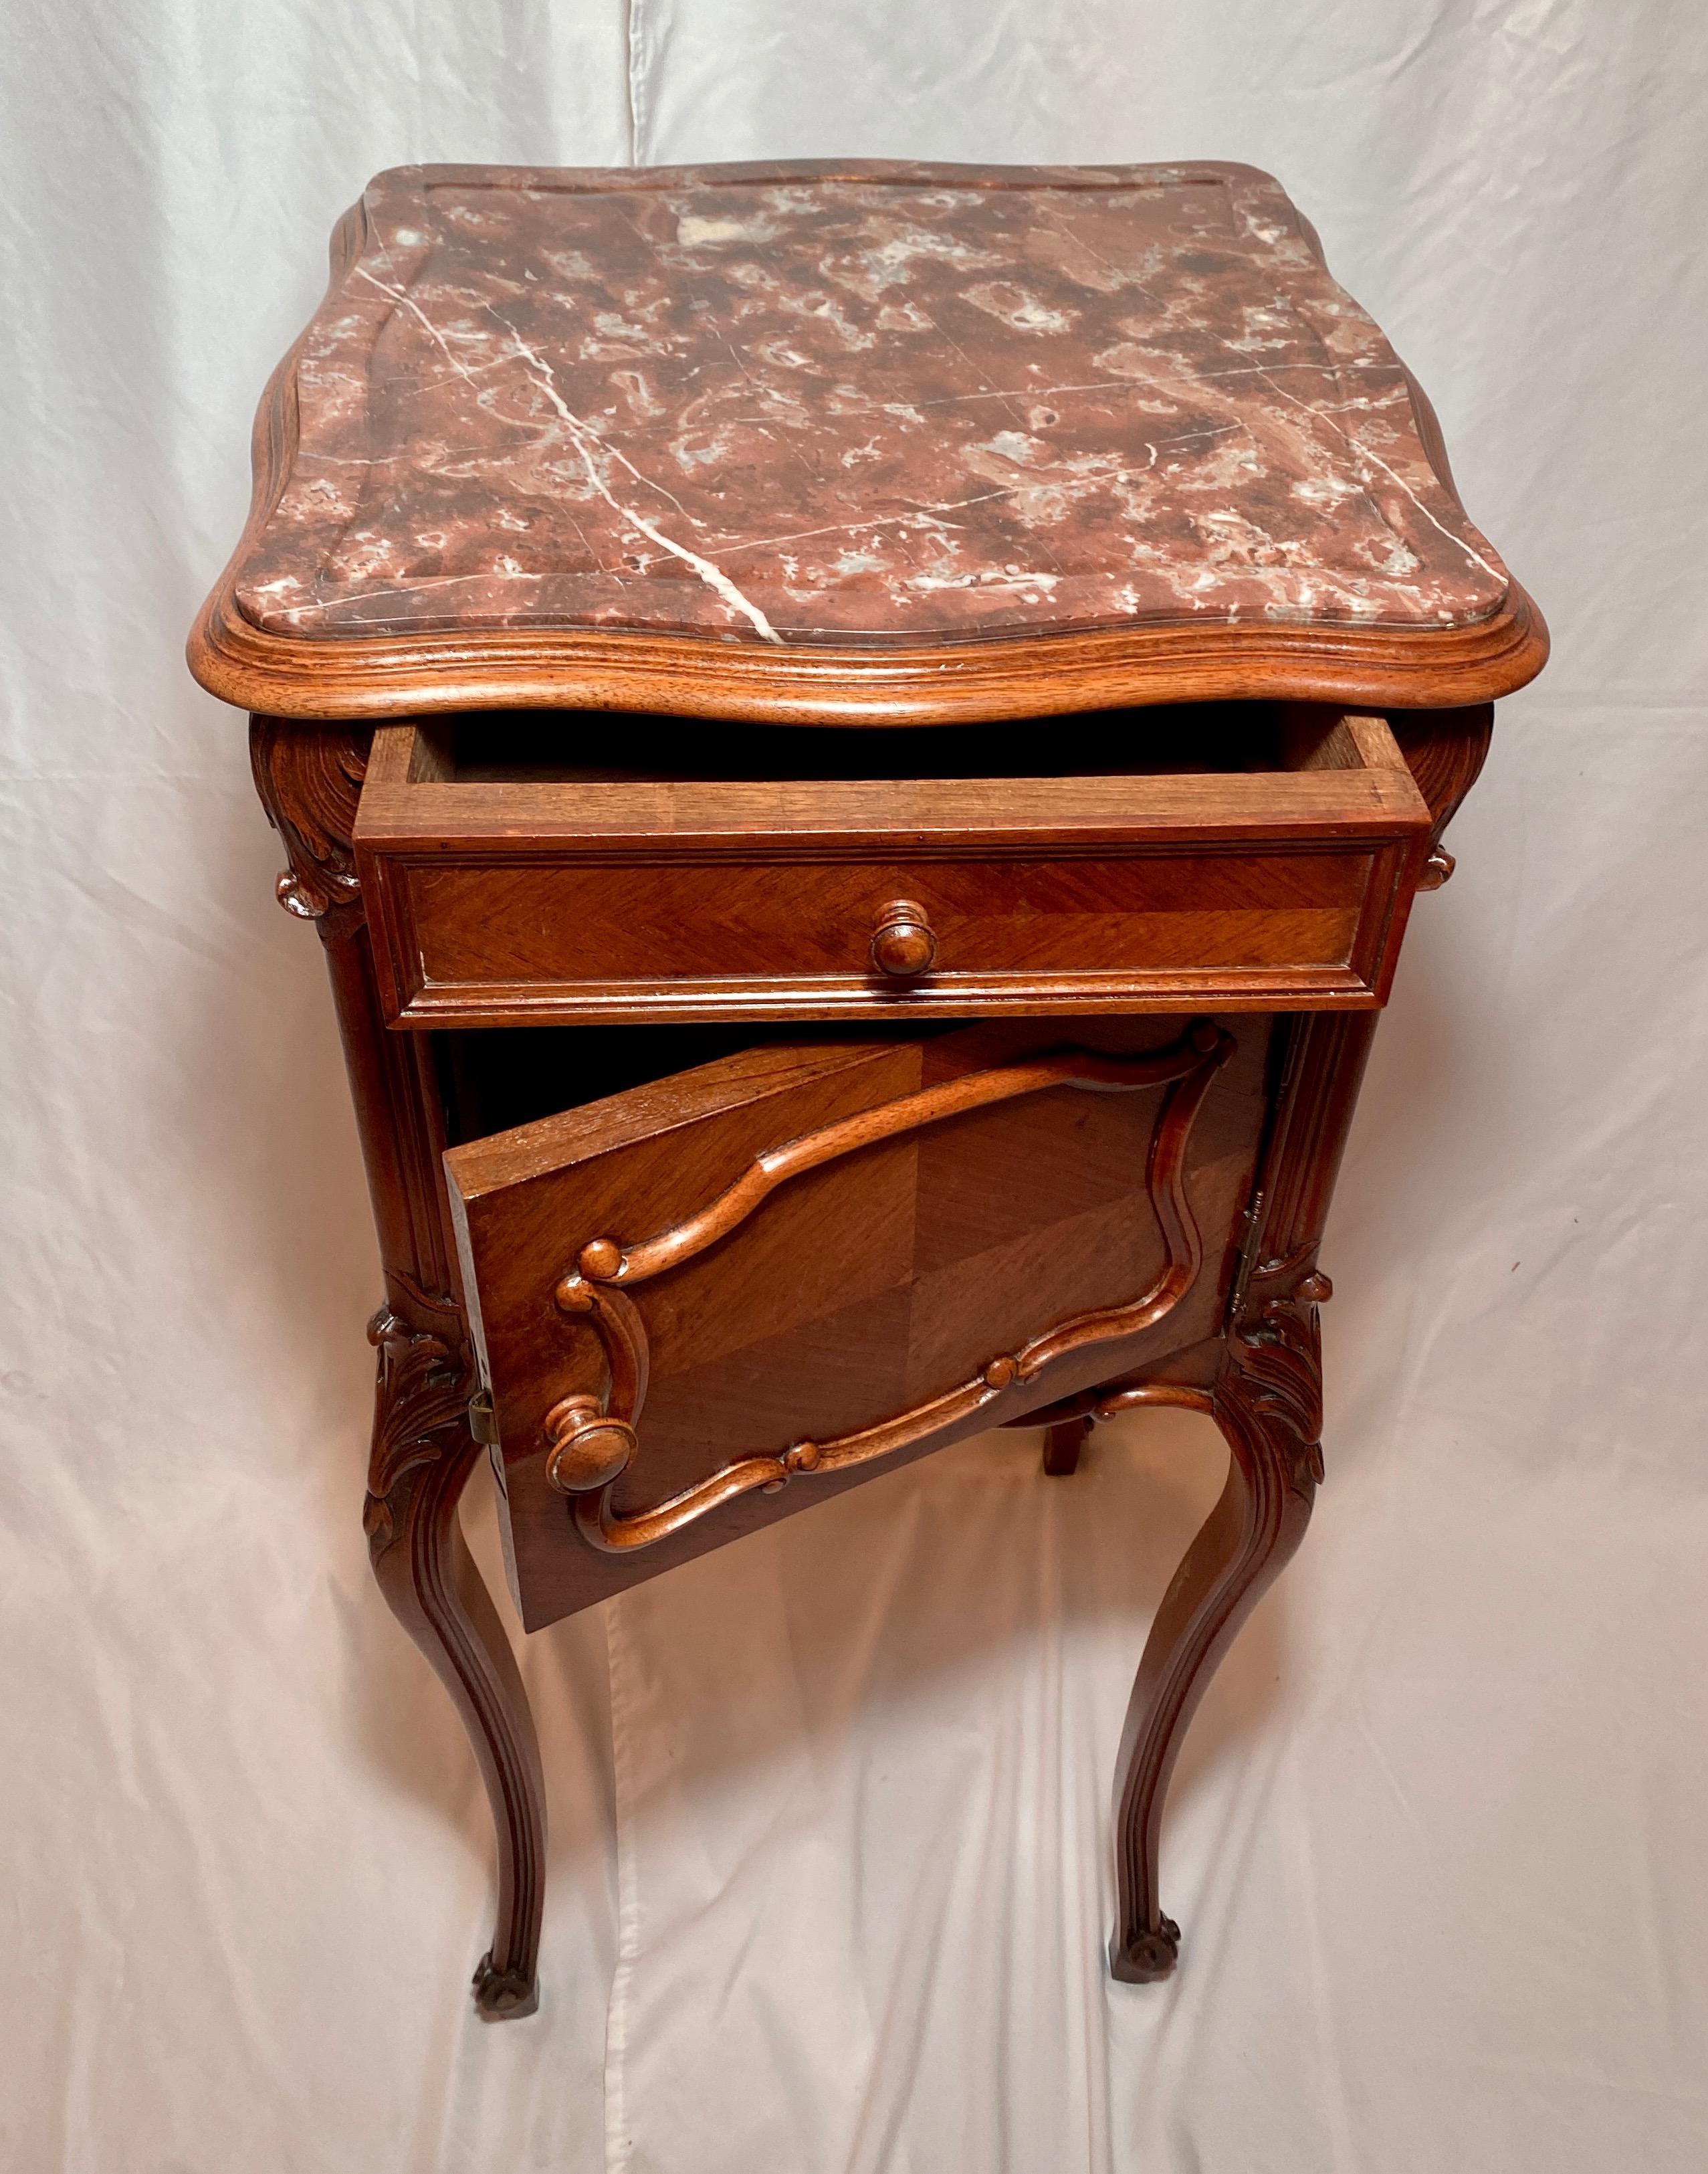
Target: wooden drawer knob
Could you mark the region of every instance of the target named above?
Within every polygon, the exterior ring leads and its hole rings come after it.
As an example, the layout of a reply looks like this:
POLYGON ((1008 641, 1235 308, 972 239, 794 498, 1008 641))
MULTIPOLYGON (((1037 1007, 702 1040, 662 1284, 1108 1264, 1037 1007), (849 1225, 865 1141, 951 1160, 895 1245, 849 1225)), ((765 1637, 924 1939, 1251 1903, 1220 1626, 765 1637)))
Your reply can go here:
POLYGON ((551 1445, 545 1474, 549 1484, 559 1493, 575 1494, 599 1489, 618 1476, 629 1465, 638 1443, 635 1431, 627 1423, 603 1413, 597 1398, 581 1394, 564 1399, 546 1416, 545 1429, 551 1445))
POLYGON ((927 920, 925 909, 914 900, 894 900, 881 907, 871 945, 872 963, 879 971, 895 978, 911 978, 928 972, 937 957, 937 939, 927 920))

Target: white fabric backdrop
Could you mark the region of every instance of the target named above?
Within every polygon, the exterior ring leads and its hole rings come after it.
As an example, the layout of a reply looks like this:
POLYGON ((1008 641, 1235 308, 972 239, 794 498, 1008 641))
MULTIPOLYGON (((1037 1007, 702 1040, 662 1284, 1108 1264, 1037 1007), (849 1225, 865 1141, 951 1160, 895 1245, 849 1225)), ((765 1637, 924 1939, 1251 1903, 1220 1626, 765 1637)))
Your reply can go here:
POLYGON ((13 0, 0 20, 6 1074, 0 1815, 8 1851, 0 1976, 0 2163, 19 2174, 484 2173, 1057 2174, 1694 2174, 1708 2160, 1708 1642, 1700 1247, 1708 1145, 1704 342, 1708 19, 1698 0, 422 0, 351 8, 332 0, 13 0), (1224 1666, 1176 1781, 1165 1890, 1187 1941, 1172 1984, 1126 1989, 1105 1978, 1109 1772, 1145 1616, 1217 1479, 1216 1438, 1179 1414, 1105 1430, 1077 1481, 1045 1485, 1031 1435, 976 1441, 527 1642, 554 1815, 540 2015, 481 2028, 463 1990, 490 1907, 487 1814, 450 1706, 370 1587, 358 1517, 376 1262, 316 943, 271 906, 276 851, 249 792, 241 722, 188 684, 179 645, 242 516, 247 420, 264 376, 318 296, 326 230, 373 169, 418 158, 600 163, 819 153, 1052 160, 1234 156, 1278 171, 1438 401, 1468 500, 1554 622, 1552 671, 1505 711, 1489 774, 1455 833, 1458 879, 1419 909, 1330 1232, 1328 1482, 1305 1549, 1224 1666))

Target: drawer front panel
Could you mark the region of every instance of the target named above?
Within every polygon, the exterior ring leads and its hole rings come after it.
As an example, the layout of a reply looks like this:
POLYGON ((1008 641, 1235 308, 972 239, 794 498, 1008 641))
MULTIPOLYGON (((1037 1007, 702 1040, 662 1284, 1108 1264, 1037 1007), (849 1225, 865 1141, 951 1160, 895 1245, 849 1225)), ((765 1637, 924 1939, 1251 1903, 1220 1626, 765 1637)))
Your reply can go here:
POLYGON ((1335 846, 1198 850, 1074 856, 755 863, 723 857, 628 862, 453 855, 388 856, 369 885, 370 912, 390 968, 392 1016, 413 1025, 478 1024, 483 1019, 783 1015, 804 1009, 832 1013, 945 1013, 1020 1005, 1171 1009, 1193 1000, 1257 1007, 1379 1002, 1397 906, 1408 894, 1409 845, 1364 841, 1335 846), (898 981, 873 963, 872 940, 889 905, 903 899, 922 911, 937 945, 929 971, 898 981))

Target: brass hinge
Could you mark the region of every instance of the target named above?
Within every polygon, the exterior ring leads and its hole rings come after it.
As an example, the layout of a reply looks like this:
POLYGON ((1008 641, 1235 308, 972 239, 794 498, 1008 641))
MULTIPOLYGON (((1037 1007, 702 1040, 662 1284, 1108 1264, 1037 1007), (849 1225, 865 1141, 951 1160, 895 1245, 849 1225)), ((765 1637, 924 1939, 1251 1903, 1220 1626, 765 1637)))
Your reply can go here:
POLYGON ((1230 1326, 1238 1322, 1252 1274, 1257 1266, 1267 1198, 1261 1188, 1254 1196, 1242 1219, 1235 1276, 1230 1295, 1227 1318, 1230 1326))
POLYGON ((482 1387, 471 1399, 468 1407, 468 1424, 470 1433, 478 1443, 489 1447, 496 1446, 500 1441, 492 1398, 489 1387, 482 1387))

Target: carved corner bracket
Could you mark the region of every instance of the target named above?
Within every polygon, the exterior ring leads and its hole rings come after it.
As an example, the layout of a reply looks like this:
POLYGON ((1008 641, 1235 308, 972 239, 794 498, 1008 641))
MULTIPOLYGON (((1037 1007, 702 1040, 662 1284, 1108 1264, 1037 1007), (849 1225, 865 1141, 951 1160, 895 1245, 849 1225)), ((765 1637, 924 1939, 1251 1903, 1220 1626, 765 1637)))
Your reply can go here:
POLYGON ((288 912, 319 924, 323 938, 331 943, 347 934, 360 917, 359 890, 352 840, 371 733, 354 725, 313 725, 255 716, 251 723, 251 759, 259 797, 285 845, 289 864, 278 879, 275 895, 288 912))
POLYGON ((1387 721, 1433 817, 1429 850, 1418 883, 1419 891, 1434 891, 1446 884, 1455 872, 1456 860, 1442 842, 1443 834, 1482 770, 1492 738, 1494 712, 1492 702, 1457 711, 1392 711, 1387 721))

